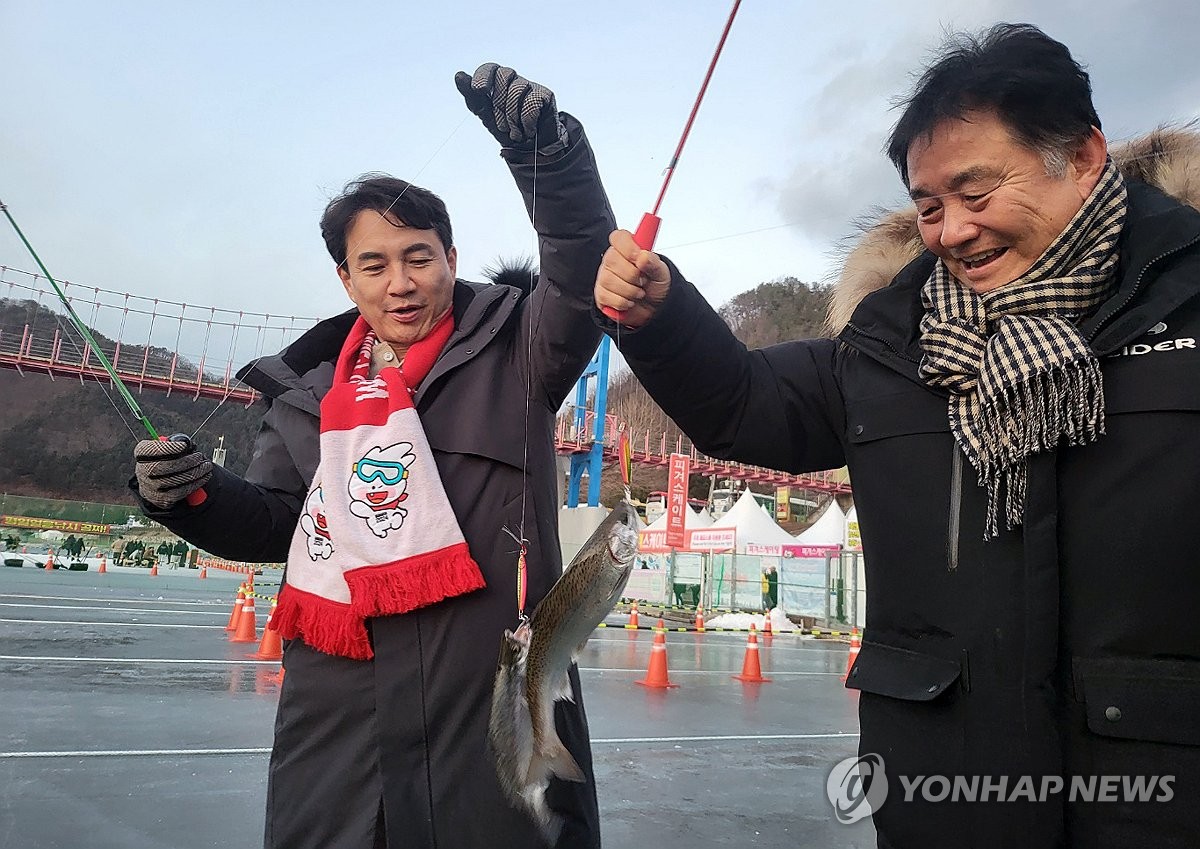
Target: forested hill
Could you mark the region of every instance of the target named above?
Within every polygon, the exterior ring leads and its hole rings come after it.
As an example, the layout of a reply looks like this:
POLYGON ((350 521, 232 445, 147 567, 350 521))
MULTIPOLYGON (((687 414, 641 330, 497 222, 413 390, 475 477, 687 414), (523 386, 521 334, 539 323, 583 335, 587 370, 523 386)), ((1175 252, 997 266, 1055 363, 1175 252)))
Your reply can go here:
MULTIPOLYGON (((132 472, 131 448, 143 433, 114 391, 105 384, 112 401, 98 385, 72 378, 0 369, 0 492, 77 500, 133 503, 124 484, 132 472)), ((722 316, 749 347, 759 347, 786 340, 819 336, 829 290, 790 278, 763 284, 737 296, 719 310, 722 316)), ((195 437, 198 447, 209 456, 223 435, 229 469, 240 474, 248 463, 262 407, 226 401, 195 437)), ((216 400, 148 390, 141 393, 133 391, 147 418, 163 433, 192 433, 217 406, 216 400)), ((675 428, 629 374, 616 375, 609 393, 609 411, 635 428, 674 432, 675 428)), ((51 313, 31 301, 0 300, 0 336, 7 339, 28 323, 56 321, 51 313)), ((665 487, 649 473, 635 473, 636 489, 642 493, 665 487)), ((168 350, 152 347, 147 356, 169 363, 174 354, 168 350)), ((195 367, 183 362, 178 368, 179 374, 195 374, 195 367)), ((144 351, 126 346, 124 355, 140 358, 144 351)), ((102 348, 109 349, 108 340, 98 336, 102 348)))

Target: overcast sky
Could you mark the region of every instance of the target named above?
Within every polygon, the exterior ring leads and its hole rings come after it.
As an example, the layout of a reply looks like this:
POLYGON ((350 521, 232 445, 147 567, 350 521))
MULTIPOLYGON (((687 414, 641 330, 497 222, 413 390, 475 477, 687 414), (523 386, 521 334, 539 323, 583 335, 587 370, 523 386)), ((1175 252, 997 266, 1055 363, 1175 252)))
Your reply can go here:
MULTIPOLYGON (((565 2, 311 3, 15 2, 0 3, 0 53, 4 58, 0 193, 54 275, 82 284, 194 303, 304 316, 325 316, 349 306, 316 229, 322 208, 343 183, 364 171, 382 170, 432 188, 448 203, 460 252, 459 275, 473 277, 496 257, 532 252, 532 232, 494 141, 464 106, 452 83, 454 73, 493 59, 551 87, 588 129, 619 223, 631 229, 651 204, 729 9, 726 0, 565 2)), ((745 0, 666 199, 658 244, 716 304, 761 282, 789 275, 817 281, 831 272, 833 246, 869 208, 900 202, 902 187, 880 150, 896 115, 890 107, 947 29, 974 28, 1001 20, 1034 22, 1069 46, 1092 74, 1097 106, 1110 140, 1129 138, 1162 123, 1200 117, 1200 4, 1196 0, 1067 2, 1011 0, 815 3, 745 0)), ((32 270, 33 264, 5 223, 0 221, 0 264, 32 270)))

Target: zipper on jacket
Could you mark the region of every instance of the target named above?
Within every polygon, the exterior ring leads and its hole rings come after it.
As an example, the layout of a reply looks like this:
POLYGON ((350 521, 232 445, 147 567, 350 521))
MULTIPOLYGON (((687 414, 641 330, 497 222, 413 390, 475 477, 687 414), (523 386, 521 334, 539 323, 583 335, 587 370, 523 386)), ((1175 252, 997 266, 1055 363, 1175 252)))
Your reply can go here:
POLYGON ((961 512, 962 478, 963 472, 963 455, 957 443, 954 441, 952 452, 952 466, 947 543, 947 562, 949 571, 955 571, 958 567, 961 512))
POLYGON ((886 340, 868 333, 864 331, 852 322, 848 322, 846 327, 852 330, 857 334, 882 344, 903 360, 914 363, 919 365, 919 361, 908 355, 906 352, 899 350, 886 340))
POLYGON ((1089 341, 1093 341, 1106 324, 1127 307, 1139 290, 1145 275, 1150 268, 1165 259, 1177 253, 1183 252, 1200 242, 1200 236, 1196 236, 1186 243, 1169 250, 1153 259, 1145 265, 1139 273, 1134 285, 1127 296, 1122 302, 1099 321, 1089 337, 1089 341))

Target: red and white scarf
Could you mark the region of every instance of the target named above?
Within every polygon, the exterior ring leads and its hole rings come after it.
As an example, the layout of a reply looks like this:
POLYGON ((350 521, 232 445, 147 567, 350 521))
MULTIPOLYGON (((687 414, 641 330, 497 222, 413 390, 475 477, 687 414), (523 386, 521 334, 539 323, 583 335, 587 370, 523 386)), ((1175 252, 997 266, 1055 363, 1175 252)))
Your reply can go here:
POLYGON ((472 557, 447 498, 411 396, 412 390, 429 372, 454 328, 450 313, 425 338, 407 349, 402 369, 391 365, 370 378, 371 354, 377 337, 360 316, 339 354, 332 387, 321 403, 319 463, 288 554, 286 582, 280 593, 272 624, 284 638, 301 637, 309 646, 326 653, 364 660, 374 657, 365 626, 365 618, 399 614, 484 587, 484 578, 472 557))

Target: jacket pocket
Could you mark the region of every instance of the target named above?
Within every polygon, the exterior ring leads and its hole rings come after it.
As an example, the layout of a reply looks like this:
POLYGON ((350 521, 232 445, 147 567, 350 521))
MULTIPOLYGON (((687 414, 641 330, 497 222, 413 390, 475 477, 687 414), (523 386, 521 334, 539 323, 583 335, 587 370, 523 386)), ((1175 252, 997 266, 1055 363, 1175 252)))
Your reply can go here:
POLYGON ((857 659, 847 678, 846 687, 868 693, 906 701, 927 702, 936 699, 948 690, 961 676, 962 668, 959 662, 928 654, 868 641, 864 641, 857 659))
MULTIPOLYGON (((965 712, 967 695, 956 685, 962 675, 958 662, 926 653, 868 641, 863 643, 860 653, 847 678, 846 687, 860 691, 859 708, 860 754, 875 753, 884 759, 888 773, 894 776, 951 775, 965 774, 964 760, 966 753, 965 712)), ((932 845, 928 839, 912 830, 913 806, 899 803, 888 813, 894 803, 890 800, 882 812, 888 821, 883 829, 899 847, 932 845)))
POLYGON ((1200 702, 1200 661, 1189 661, 1105 658, 1107 659, 1075 659, 1076 692, 1084 702, 1088 729, 1096 734, 1112 738, 1193 746, 1200 746, 1200 714, 1196 707, 1200 702))
POLYGON ((847 425, 849 442, 859 444, 892 437, 934 433, 949 432, 948 406, 945 397, 918 390, 894 393, 866 398, 847 400, 847 425))

